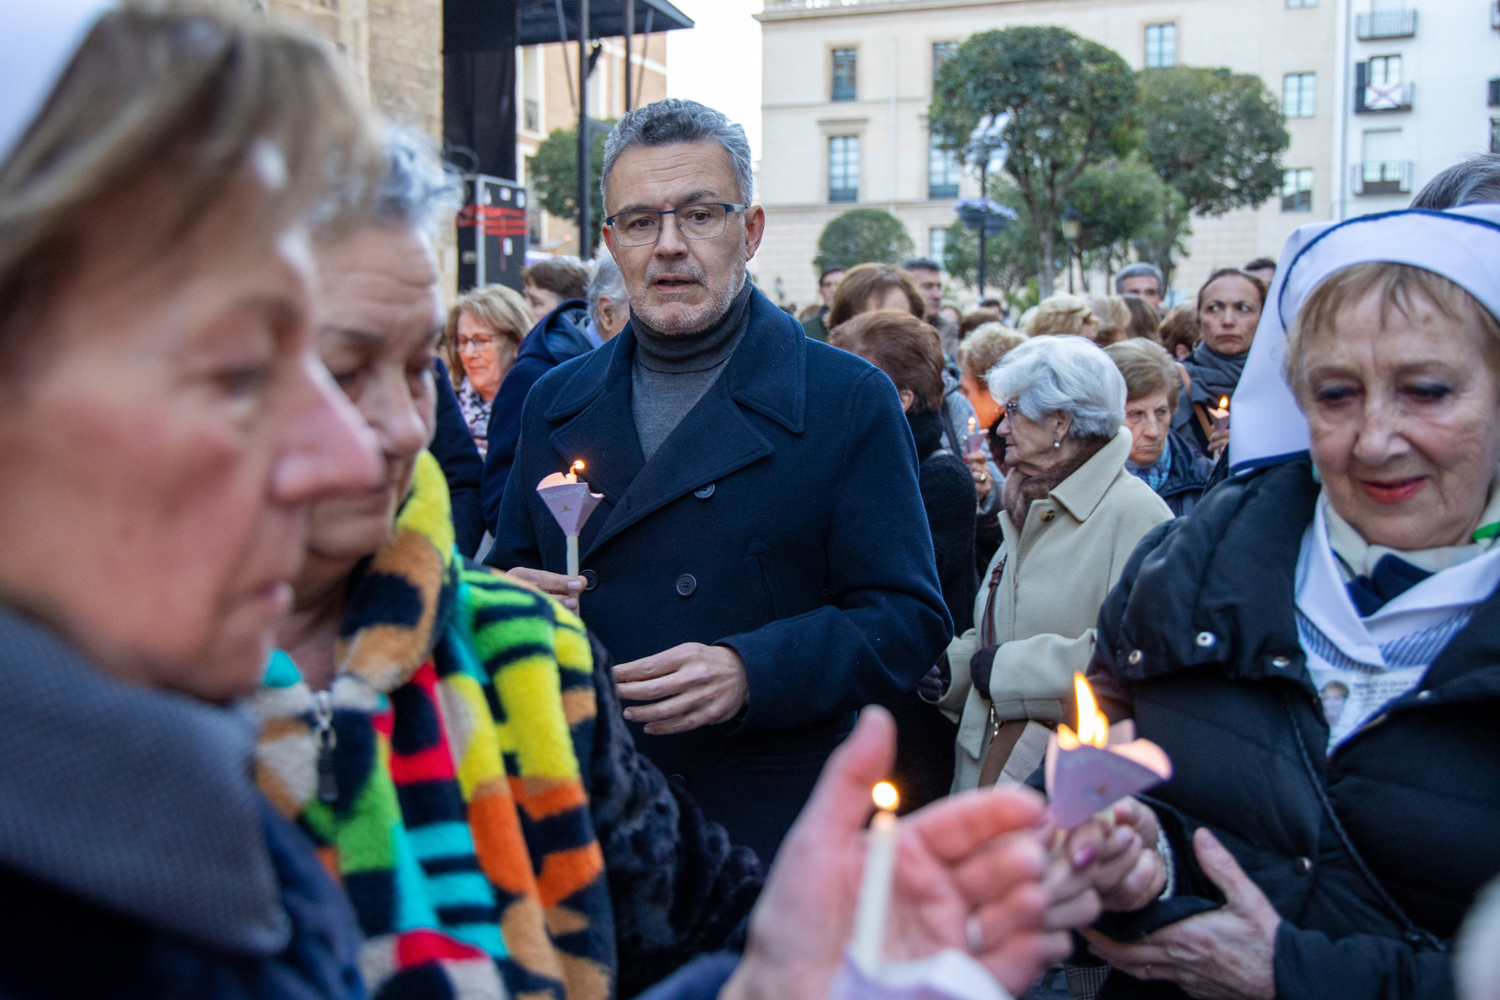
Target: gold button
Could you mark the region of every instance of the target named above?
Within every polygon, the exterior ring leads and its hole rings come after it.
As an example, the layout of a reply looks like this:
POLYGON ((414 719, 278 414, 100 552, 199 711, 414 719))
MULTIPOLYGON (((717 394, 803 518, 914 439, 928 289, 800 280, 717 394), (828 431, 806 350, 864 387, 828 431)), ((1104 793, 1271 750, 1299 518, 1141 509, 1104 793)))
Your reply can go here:
POLYGON ((1049 509, 1043 511, 1041 514, 1041 520, 1044 522, 1050 522, 1055 516, 1055 511, 1049 509))

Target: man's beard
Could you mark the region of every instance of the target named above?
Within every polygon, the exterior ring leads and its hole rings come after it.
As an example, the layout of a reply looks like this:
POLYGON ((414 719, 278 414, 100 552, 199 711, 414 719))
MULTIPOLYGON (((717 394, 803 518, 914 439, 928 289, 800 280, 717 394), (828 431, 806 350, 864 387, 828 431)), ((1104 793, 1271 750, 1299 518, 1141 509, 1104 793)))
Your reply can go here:
MULTIPOLYGON (((706 274, 694 261, 687 259, 675 265, 658 267, 654 259, 647 269, 644 279, 646 289, 650 289, 655 278, 664 273, 685 275, 698 281, 710 294, 708 300, 701 304, 695 314, 685 319, 667 320, 665 310, 660 312, 646 301, 648 295, 641 295, 641 302, 631 301, 631 307, 650 328, 665 334, 689 334, 701 332, 712 326, 724 316, 746 281, 745 259, 736 259, 731 266, 733 276, 722 291, 712 292, 706 274)), ((669 302, 667 308, 677 305, 669 302)))

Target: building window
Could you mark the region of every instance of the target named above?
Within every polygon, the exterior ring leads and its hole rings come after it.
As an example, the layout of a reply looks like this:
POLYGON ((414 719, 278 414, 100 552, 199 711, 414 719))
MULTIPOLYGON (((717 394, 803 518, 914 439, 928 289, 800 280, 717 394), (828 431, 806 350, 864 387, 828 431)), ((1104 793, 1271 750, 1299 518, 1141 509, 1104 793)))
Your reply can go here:
POLYGON ((1491 153, 1500 153, 1500 118, 1491 117, 1490 121, 1489 140, 1489 149, 1491 153))
POLYGON ((1177 41, 1175 24, 1159 24, 1146 26, 1145 45, 1145 66, 1149 68, 1160 68, 1176 66, 1177 61, 1177 41))
POLYGON ((1299 73, 1284 75, 1283 96, 1283 113, 1288 118, 1312 117, 1315 113, 1316 95, 1316 75, 1312 73, 1299 73))
POLYGON ((836 102, 857 100, 857 50, 853 48, 841 48, 832 50, 832 79, 831 100, 836 102))
POLYGON ((932 45, 933 58, 933 77, 935 82, 945 62, 957 53, 959 42, 939 42, 932 45))
POLYGON ((1411 86, 1402 82, 1402 57, 1397 55, 1371 57, 1367 62, 1356 64, 1356 76, 1355 109, 1357 113, 1411 110, 1411 86))
POLYGON ((856 202, 858 198, 860 163, 860 136, 837 136, 829 138, 829 202, 856 202))
POLYGON ((1285 6, 1288 8, 1297 8, 1312 7, 1316 6, 1316 0, 1285 0, 1285 6))
POLYGON ((961 167, 959 159, 956 155, 940 148, 936 137, 932 137, 930 141, 929 154, 929 200, 944 200, 958 198, 961 167))
POLYGON ((946 229, 933 227, 929 231, 929 239, 928 258, 942 265, 946 266, 945 260, 948 234, 946 229))
POLYGON ((1400 54, 1380 57, 1373 57, 1369 60, 1368 79, 1368 86, 1383 88, 1397 86, 1402 82, 1402 67, 1400 54))
POLYGON ((539 103, 535 100, 527 98, 524 103, 524 129, 533 132, 540 131, 539 103))
POLYGON ((1284 171, 1282 194, 1282 212, 1311 212, 1312 205, 1313 169, 1290 169, 1284 171))

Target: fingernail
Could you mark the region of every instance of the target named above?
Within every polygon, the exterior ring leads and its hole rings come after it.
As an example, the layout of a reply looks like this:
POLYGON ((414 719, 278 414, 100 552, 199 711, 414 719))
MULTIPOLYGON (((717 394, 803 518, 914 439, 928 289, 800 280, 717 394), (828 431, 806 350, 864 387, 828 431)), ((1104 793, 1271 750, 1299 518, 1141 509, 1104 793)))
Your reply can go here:
POLYGON ((1135 833, 1129 828, 1122 827, 1116 830, 1114 836, 1114 840, 1117 845, 1121 847, 1125 847, 1129 845, 1135 833))
POLYGON ((624 718, 628 721, 634 721, 635 717, 632 709, 627 709, 623 711, 624 718))
POLYGON ((567 585, 567 587, 570 591, 581 592, 584 588, 585 584, 581 581, 570 581, 567 585))
POLYGON ((1088 867, 1095 857, 1095 849, 1091 846, 1086 846, 1075 853, 1072 860, 1075 868, 1080 870, 1088 867))

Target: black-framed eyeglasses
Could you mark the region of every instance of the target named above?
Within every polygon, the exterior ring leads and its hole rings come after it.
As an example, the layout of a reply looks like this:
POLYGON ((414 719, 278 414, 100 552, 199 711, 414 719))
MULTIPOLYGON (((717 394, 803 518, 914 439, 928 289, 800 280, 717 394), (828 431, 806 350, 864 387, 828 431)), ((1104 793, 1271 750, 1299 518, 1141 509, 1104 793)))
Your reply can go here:
POLYGON ((606 219, 605 224, 610 226, 619 245, 630 247, 654 244, 660 238, 663 216, 676 215, 679 230, 685 238, 695 240, 714 239, 726 231, 728 214, 746 211, 748 206, 741 204, 703 203, 690 205, 667 211, 637 210, 619 213, 606 219))

